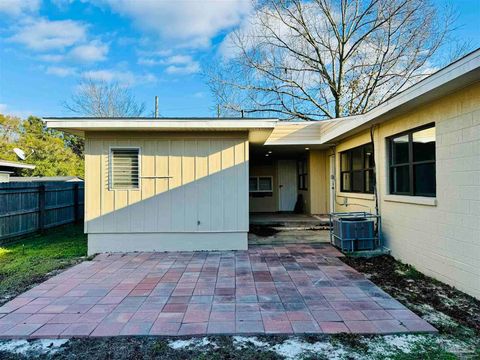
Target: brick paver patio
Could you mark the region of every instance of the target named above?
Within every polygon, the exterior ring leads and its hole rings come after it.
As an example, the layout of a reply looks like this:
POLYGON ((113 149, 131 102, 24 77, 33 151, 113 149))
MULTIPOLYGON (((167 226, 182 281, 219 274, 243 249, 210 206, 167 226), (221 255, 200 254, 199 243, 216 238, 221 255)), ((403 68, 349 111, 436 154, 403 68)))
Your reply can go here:
POLYGON ((339 259, 340 253, 328 244, 302 245, 252 247, 246 251, 103 254, 90 261, 84 262, 48 280, 0 307, 0 338, 22 337, 41 338, 83 336, 244 334, 273 333, 333 333, 344 332, 378 334, 416 332, 435 332, 434 328, 339 259))

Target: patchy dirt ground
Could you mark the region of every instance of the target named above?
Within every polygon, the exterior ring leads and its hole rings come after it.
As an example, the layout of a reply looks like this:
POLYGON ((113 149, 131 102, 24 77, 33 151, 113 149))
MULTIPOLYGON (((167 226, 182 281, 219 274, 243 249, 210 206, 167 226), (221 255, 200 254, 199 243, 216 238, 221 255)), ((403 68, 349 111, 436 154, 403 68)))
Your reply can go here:
POLYGON ((368 259, 364 258, 346 257, 341 260, 359 271, 384 290, 434 326, 440 331, 438 337, 452 351, 460 358, 469 358, 480 359, 480 301, 448 285, 442 283, 419 272, 413 267, 397 261, 392 256, 382 256, 368 259))
POLYGON ((338 335, 336 336, 304 336, 300 337, 264 336, 258 337, 226 336, 191 338, 174 338, 130 337, 75 339, 67 341, 56 340, 48 342, 47 340, 35 340, 27 344, 26 340, 11 341, 7 343, 0 343, 0 358, 5 360, 16 359, 63 359, 67 360, 80 359, 183 359, 213 360, 228 359, 262 360, 285 359, 289 360, 298 359, 333 359, 337 360, 372 359, 412 360, 421 359, 473 359, 480 355, 468 355, 446 343, 441 338, 431 335, 368 336, 338 335))
MULTIPOLYGON (((474 331, 480 336, 480 301, 463 293, 448 285, 444 284, 424 275, 408 265, 403 264, 397 261, 390 256, 381 256, 369 259, 346 257, 341 260, 366 275, 372 281, 388 293, 406 305, 421 316, 429 316, 434 311, 447 316, 457 323, 474 331)), ((438 329, 448 333, 449 329, 444 329, 442 324, 436 324, 438 329)))

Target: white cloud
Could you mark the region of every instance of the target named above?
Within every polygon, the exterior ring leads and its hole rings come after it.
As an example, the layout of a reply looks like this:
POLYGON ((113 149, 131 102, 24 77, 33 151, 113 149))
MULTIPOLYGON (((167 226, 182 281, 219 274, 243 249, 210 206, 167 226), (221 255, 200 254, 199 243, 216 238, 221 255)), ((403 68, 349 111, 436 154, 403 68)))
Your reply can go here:
POLYGON ((7 109, 7 105, 6 104, 0 103, 0 113, 5 113, 7 109))
POLYGON ((46 69, 46 73, 52 75, 54 75, 60 77, 66 77, 72 75, 74 75, 76 73, 75 69, 70 67, 55 66, 51 66, 46 69))
POLYGON ((87 25, 78 21, 68 20, 51 21, 43 18, 35 19, 28 17, 26 21, 21 22, 13 36, 8 39, 10 41, 19 43, 34 51, 52 51, 54 52, 38 55, 40 60, 50 63, 56 63, 69 60, 82 63, 92 63, 106 60, 109 49, 109 45, 99 40, 92 40, 88 41, 87 25))
POLYGON ((183 66, 171 65, 167 67, 165 71, 169 74, 184 75, 192 74, 197 73, 200 71, 200 67, 198 63, 195 63, 183 66))
POLYGON ((176 46, 203 47, 210 45, 211 39, 221 31, 228 29, 239 24, 243 17, 252 10, 252 0, 206 1, 201 0, 185 1, 158 1, 104 0, 115 12, 133 19, 139 28, 161 36, 162 40, 172 41, 176 46))
POLYGON ((140 57, 137 62, 139 65, 152 66, 160 65, 163 63, 162 60, 158 60, 151 58, 140 57))
POLYGON ((62 61, 63 59, 64 61, 64 55, 56 54, 43 54, 45 55, 40 55, 38 58, 43 61, 53 63, 57 63, 62 61))
POLYGON ((18 16, 23 15, 26 13, 33 13, 39 10, 40 4, 40 0, 0 0, 0 12, 10 16, 18 16))
POLYGON ((185 55, 173 55, 175 56, 168 57, 165 61, 166 64, 182 64, 184 65, 191 64, 194 62, 191 56, 185 55))
POLYGON ((82 74, 83 77, 96 81, 100 81, 111 82, 115 81, 123 85, 127 85, 131 86, 139 84, 151 83, 157 81, 156 77, 152 74, 146 73, 148 74, 139 75, 135 74, 130 71, 124 71, 112 69, 104 69, 100 70, 93 70, 87 71, 82 74))
POLYGON ((166 73, 171 74, 183 75, 192 74, 196 73, 200 71, 200 66, 198 62, 194 60, 191 56, 185 55, 174 55, 164 60, 165 64, 170 65, 165 69, 166 73))
POLYGON ((63 49, 84 40, 86 36, 86 27, 84 24, 71 20, 50 21, 45 19, 29 20, 22 25, 15 35, 10 38, 10 41, 18 42, 33 50, 42 51, 56 49, 63 49))
POLYGON ((53 4, 57 6, 62 11, 67 9, 74 1, 75 0, 50 0, 53 4))
POLYGON ((100 42, 101 41, 94 40, 87 44, 79 45, 74 48, 70 51, 69 56, 74 60, 80 62, 93 62, 104 61, 109 50, 109 46, 100 42))
POLYGON ((165 72, 169 74, 184 75, 198 73, 200 70, 200 64, 196 61, 189 55, 174 55, 166 58, 157 59, 155 58, 139 58, 138 64, 148 66, 155 66, 162 65, 167 66, 165 72))

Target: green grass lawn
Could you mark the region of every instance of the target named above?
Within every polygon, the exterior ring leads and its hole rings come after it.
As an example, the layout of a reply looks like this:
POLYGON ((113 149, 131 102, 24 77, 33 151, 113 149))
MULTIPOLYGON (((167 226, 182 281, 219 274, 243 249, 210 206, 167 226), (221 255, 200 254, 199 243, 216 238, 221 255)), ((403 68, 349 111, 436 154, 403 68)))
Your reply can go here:
POLYGON ((15 296, 27 290, 33 285, 45 280, 52 271, 65 268, 85 258, 87 254, 87 239, 85 234, 83 234, 83 225, 69 225, 54 229, 49 230, 46 234, 40 235, 34 235, 20 239, 14 243, 0 246, 0 305, 6 302, 15 296))

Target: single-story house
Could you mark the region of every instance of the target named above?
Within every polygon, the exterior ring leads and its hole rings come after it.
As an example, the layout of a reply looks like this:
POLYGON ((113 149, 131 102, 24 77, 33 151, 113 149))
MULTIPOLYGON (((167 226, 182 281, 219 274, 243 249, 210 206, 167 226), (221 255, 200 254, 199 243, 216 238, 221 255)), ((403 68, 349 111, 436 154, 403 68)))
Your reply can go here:
POLYGON ((2 183, 11 181, 12 174, 14 175, 18 173, 20 170, 24 169, 28 169, 32 170, 35 169, 35 165, 18 162, 3 160, 0 159, 0 182, 3 182, 2 183))
POLYGON ((428 77, 365 114, 326 121, 284 121, 260 118, 46 118, 46 126, 86 137, 86 195, 85 230, 88 234, 89 253, 120 251, 247 249, 250 212, 292 211, 300 197, 305 213, 319 214, 337 211, 378 211, 382 218, 382 231, 385 244, 396 258, 414 265, 417 269, 480 299, 480 49, 428 77))

